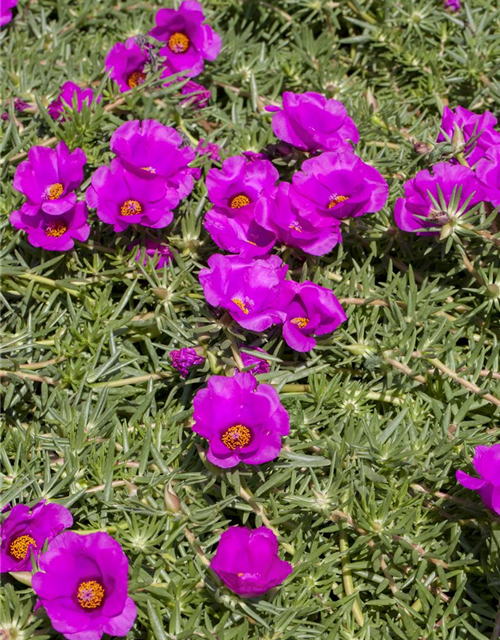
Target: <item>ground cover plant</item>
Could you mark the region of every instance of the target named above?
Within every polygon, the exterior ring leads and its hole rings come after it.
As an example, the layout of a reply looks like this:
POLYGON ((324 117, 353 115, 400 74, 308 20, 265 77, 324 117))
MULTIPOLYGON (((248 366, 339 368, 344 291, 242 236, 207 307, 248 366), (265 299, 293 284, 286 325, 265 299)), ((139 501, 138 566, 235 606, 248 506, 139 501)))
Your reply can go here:
POLYGON ((216 1, 176 3, 4 1, 0 13, 2 50, 1 375, 2 411, 1 638, 93 640, 105 637, 226 640, 314 638, 496 640, 500 637, 500 372, 500 294, 498 208, 500 204, 499 43, 500 6, 489 0, 216 1))

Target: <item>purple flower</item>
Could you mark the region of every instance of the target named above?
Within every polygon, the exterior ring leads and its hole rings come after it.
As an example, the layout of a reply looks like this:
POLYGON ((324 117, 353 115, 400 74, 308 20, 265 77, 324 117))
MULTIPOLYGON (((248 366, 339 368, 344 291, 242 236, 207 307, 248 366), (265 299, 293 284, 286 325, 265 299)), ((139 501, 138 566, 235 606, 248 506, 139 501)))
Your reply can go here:
POLYGON ((255 215, 258 222, 262 227, 274 232, 280 242, 291 247, 298 247, 306 253, 314 255, 323 255, 329 252, 342 240, 339 221, 332 219, 325 220, 315 203, 296 194, 292 197, 293 187, 287 183, 280 183, 275 199, 264 199, 257 205, 255 215))
MULTIPOLYGON (((245 367, 252 367, 251 371, 254 375, 266 373, 270 372, 271 368, 268 361, 255 355, 243 352, 241 352, 241 358, 243 363, 245 367)), ((264 350, 257 347, 253 347, 254 352, 259 352, 266 353, 264 350)))
POLYGON ((28 160, 19 164, 14 177, 14 188, 27 197, 27 202, 22 205, 22 212, 28 215, 35 215, 40 209, 44 212, 51 215, 60 215, 72 209, 76 203, 76 196, 74 191, 83 181, 83 168, 86 163, 86 157, 82 149, 76 148, 71 154, 65 142, 61 141, 54 150, 46 147, 34 146, 28 151, 28 160))
POLYGON ((160 9, 157 13, 155 19, 157 26, 150 31, 149 35, 158 40, 167 44, 158 52, 165 57, 165 64, 171 73, 184 72, 186 76, 194 77, 200 74, 204 67, 204 60, 216 60, 221 47, 221 37, 208 25, 203 24, 205 18, 201 4, 193 0, 184 0, 178 10, 170 9, 160 9))
POLYGON ((183 348, 179 350, 174 350, 170 352, 169 357, 171 358, 173 367, 180 372, 182 377, 186 378, 189 372, 190 367, 193 367, 203 363, 206 359, 197 353, 196 348, 183 348))
POLYGON ((267 230, 258 224, 253 217, 242 216, 228 217, 225 212, 219 212, 215 207, 205 215, 204 226, 218 247, 231 253, 237 253, 245 257, 263 256, 271 250, 277 240, 274 231, 267 230))
MULTIPOLYGON (((21 113, 32 106, 19 98, 14 99, 14 108, 16 112, 21 113)), ((5 121, 9 119, 9 113, 6 111, 1 114, 1 119, 5 121)), ((11 102, 7 100, 4 104, 7 106, 11 102)))
POLYGON ((99 167, 92 176, 91 185, 86 192, 87 205, 92 208, 96 208, 99 219, 106 223, 113 225, 116 232, 125 231, 132 223, 154 228, 162 228, 170 224, 173 218, 172 210, 176 207, 179 201, 179 194, 175 189, 169 188, 166 180, 159 176, 152 176, 144 172, 145 176, 140 175, 125 168, 120 159, 114 159, 109 166, 99 167))
POLYGON ((12 18, 12 9, 17 6, 19 0, 2 0, 0 8, 0 26, 3 26, 11 22, 12 18))
POLYGON ((215 143, 207 142, 202 138, 201 138, 196 148, 196 152, 197 156, 201 156, 208 155, 212 160, 220 162, 220 152, 221 148, 215 143))
POLYGON ((216 573, 226 586, 239 595, 250 598, 260 596, 281 583, 292 573, 293 569, 291 564, 280 559, 278 553, 278 544, 276 536, 272 530, 262 526, 253 531, 247 527, 233 526, 224 532, 221 536, 217 551, 210 564, 211 569, 216 573))
POLYGON ((461 0, 444 0, 445 7, 455 12, 459 11, 461 7, 461 0))
POLYGON ((252 373, 240 373, 234 377, 212 376, 208 381, 207 387, 198 391, 193 399, 194 411, 194 431, 209 441, 208 460, 215 465, 224 468, 234 467, 240 462, 254 465, 266 463, 278 457, 281 449, 281 437, 289 434, 290 424, 288 413, 281 404, 278 393, 271 385, 259 384, 252 373))
POLYGON ((154 259, 156 255, 159 257, 158 262, 155 268, 158 270, 169 264, 173 258, 172 253, 167 245, 161 244, 147 238, 146 239, 143 246, 140 241, 138 241, 128 246, 127 247, 127 251, 132 251, 135 247, 139 247, 135 259, 139 264, 141 261, 141 254, 145 247, 145 254, 142 262, 143 266, 147 266, 148 258, 154 259))
POLYGON ((486 152, 485 157, 478 161, 475 172, 476 176, 481 184, 485 201, 489 201, 494 207, 500 207, 500 146, 492 147, 486 152))
POLYGON ((475 478, 460 470, 456 471, 456 478, 464 487, 478 492, 487 508, 500 515, 500 444, 496 444, 491 446, 477 446, 475 450, 475 455, 473 459, 473 464, 480 478, 475 478))
MULTIPOLYGON (((50 116, 55 120, 56 120, 63 114, 65 106, 73 109, 73 101, 76 94, 77 100, 77 108, 78 112, 81 112, 84 102, 89 108, 94 99, 94 94, 91 88, 82 89, 79 86, 72 82, 68 81, 62 85, 61 90, 56 100, 50 103, 47 110, 50 116)), ((95 101, 97 103, 101 102, 102 96, 98 96, 95 101)))
POLYGON ((73 249, 75 239, 83 242, 87 240, 90 234, 90 227, 88 223, 88 211, 84 202, 78 202, 73 208, 57 216, 48 214, 41 210, 33 216, 25 213, 22 209, 13 212, 10 217, 10 222, 15 228, 25 231, 28 235, 27 241, 34 247, 39 247, 51 251, 67 251, 73 249))
POLYGON ((312 350, 316 345, 315 337, 333 332, 347 317, 341 305, 331 290, 322 287, 309 281, 304 282, 300 284, 292 281, 286 281, 276 306, 286 314, 283 326, 283 337, 286 343, 294 350, 304 352, 312 350))
POLYGON ((46 541, 51 541, 59 533, 73 524, 73 519, 69 510, 63 506, 55 503, 48 504, 43 500, 30 509, 27 505, 21 504, 14 506, 0 528, 1 543, 0 548, 1 572, 31 571, 31 551, 37 557, 40 553, 46 541))
POLYGON ((136 607, 134 601, 127 595, 128 585, 128 560, 119 543, 106 533, 100 532, 82 535, 72 532, 65 532, 52 541, 46 553, 41 555, 39 561, 40 571, 33 576, 32 586, 39 598, 37 605, 45 608, 54 629, 70 640, 99 640, 105 632, 113 636, 125 636, 132 627, 136 617, 136 607))
MULTIPOLYGON (((295 198, 295 193, 311 201, 325 221, 339 220, 350 217, 356 217, 379 211, 385 205, 388 195, 388 185, 380 173, 373 167, 365 163, 348 148, 344 148, 335 153, 324 153, 319 156, 309 159, 302 164, 301 171, 295 173, 293 177, 293 184, 294 190, 289 192, 291 199, 295 198)), ((297 205, 303 207, 302 202, 297 199, 297 205)))
POLYGON ((141 178, 154 180, 157 175, 166 179, 169 189, 176 189, 179 199, 185 198, 192 191, 193 185, 192 171, 187 165, 196 158, 195 151, 188 146, 181 147, 183 141, 182 137, 175 129, 166 126, 155 120, 134 120, 121 125, 112 135, 110 143, 111 149, 120 159, 123 165, 130 171, 137 173, 141 178))
POLYGON ((144 83, 146 76, 145 67, 149 60, 149 54, 136 43, 134 38, 130 38, 124 43, 116 43, 112 48, 108 54, 105 61, 105 70, 110 73, 110 78, 114 80, 118 85, 121 93, 126 92, 144 83))
POLYGON ((202 270, 198 276, 208 303, 226 309, 233 319, 244 328, 259 332, 263 331, 273 324, 281 323, 284 317, 283 313, 277 310, 276 303, 282 287, 288 266, 283 264, 280 258, 274 255, 264 259, 245 259, 238 256, 227 256, 216 254, 210 257, 208 261, 209 269, 202 270))
POLYGON ((308 151, 321 151, 336 150, 349 142, 359 143, 359 134, 354 122, 348 115, 344 105, 340 102, 313 92, 298 94, 291 92, 283 92, 283 108, 272 106, 266 107, 267 111, 275 112, 272 122, 273 131, 278 138, 300 149, 308 151))
POLYGON ((454 165, 444 162, 433 165, 433 174, 428 170, 420 170, 414 178, 406 182, 404 187, 405 196, 397 200, 394 213, 397 226, 404 231, 415 232, 419 235, 436 235, 439 231, 417 231, 421 229, 440 227, 459 216, 482 200, 482 189, 472 170, 462 165, 454 165), (458 205, 454 206, 452 196, 461 189, 458 205), (442 203, 439 193, 440 189, 443 199, 442 203))
POLYGON ((211 97, 211 93, 210 90, 199 84, 191 80, 189 80, 181 89, 181 94, 188 97, 180 102, 187 107, 190 106, 195 109, 202 109, 206 107, 211 97))
MULTIPOLYGON (((497 120, 491 112, 487 111, 481 114, 476 114, 460 106, 456 106, 454 113, 448 106, 444 108, 441 126, 441 132, 437 138, 437 142, 442 142, 446 141, 445 133, 452 140, 456 130, 460 130, 463 136, 465 144, 464 153, 469 165, 474 166, 477 161, 482 158, 490 147, 500 144, 500 133, 494 128, 497 124, 497 120), (467 145, 468 141, 477 138, 475 142, 467 145)), ((454 163, 459 162, 454 159, 454 163)))

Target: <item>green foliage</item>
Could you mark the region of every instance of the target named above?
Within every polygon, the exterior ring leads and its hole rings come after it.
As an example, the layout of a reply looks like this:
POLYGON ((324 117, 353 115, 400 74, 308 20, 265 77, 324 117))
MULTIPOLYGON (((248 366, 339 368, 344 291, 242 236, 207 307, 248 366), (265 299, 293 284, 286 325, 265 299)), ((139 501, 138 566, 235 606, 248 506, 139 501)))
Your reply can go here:
MULTIPOLYGON (((225 47, 199 80, 212 91, 211 107, 199 112, 180 106, 176 86, 165 90, 157 79, 122 97, 103 74, 103 59, 114 42, 150 30, 157 7, 137 0, 21 1, 13 24, 3 31, 2 99, 20 97, 36 107, 20 115, 9 105, 10 120, 2 122, 2 327, 1 358, 3 503, 47 499, 71 506, 77 530, 106 530, 123 545, 131 564, 130 589, 140 612, 129 638, 233 640, 360 639, 498 640, 500 631, 499 520, 454 481, 456 468, 468 469, 475 445, 498 442, 500 393, 499 238, 492 215, 483 210, 465 219, 446 240, 412 237, 395 229, 391 209, 404 181, 451 149, 416 154, 414 144, 434 146, 443 104, 499 112, 500 8, 494 0, 467 1, 459 14, 446 13, 439 0, 243 0, 208 0, 204 4, 211 24, 221 33, 225 47), (126 119, 153 117, 182 129, 192 142, 202 138, 217 142, 227 156, 275 142, 264 105, 278 100, 285 89, 318 91, 344 101, 361 132, 360 156, 377 166, 391 185, 389 204, 381 213, 346 224, 343 244, 321 260, 286 254, 294 273, 334 290, 348 312, 348 322, 308 356, 289 352, 276 332, 262 337, 223 326, 207 307, 196 275, 216 248, 200 226, 207 202, 202 179, 161 237, 177 250, 176 263, 161 271, 138 265, 126 249, 131 235, 117 236, 93 216, 91 239, 66 256, 34 250, 8 223, 8 214, 22 203, 11 183, 20 154, 52 136, 85 149, 88 175, 109 158, 109 135, 126 119), (205 443, 191 432, 192 397, 213 372, 232 371, 231 334, 247 346, 262 346, 270 355, 272 371, 259 377, 277 387, 292 418, 292 431, 280 458, 272 464, 223 472, 205 462, 205 443), (244 601, 224 588, 206 566, 222 530, 237 522, 254 527, 268 522, 280 532, 281 556, 294 564, 294 573, 284 586, 257 601, 244 601), (56 125, 45 109, 67 79, 98 87, 104 101, 56 125), (210 358, 184 382, 169 364, 170 349, 205 344, 210 358)), ((7 638, 57 638, 43 614, 32 614, 35 598, 31 590, 6 576, 2 599, 2 625, 7 638)), ((205 173, 211 161, 206 157, 197 161, 205 173)))

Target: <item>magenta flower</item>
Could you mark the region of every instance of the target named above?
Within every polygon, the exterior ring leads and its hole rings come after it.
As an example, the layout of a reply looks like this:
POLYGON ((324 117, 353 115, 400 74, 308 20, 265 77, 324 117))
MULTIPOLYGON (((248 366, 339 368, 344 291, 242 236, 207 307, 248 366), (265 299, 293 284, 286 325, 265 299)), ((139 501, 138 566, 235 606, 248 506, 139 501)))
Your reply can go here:
POLYGON ((209 268, 201 271, 199 277, 207 302, 213 306, 225 308, 233 319, 244 328, 259 332, 263 331, 272 325, 281 323, 284 317, 283 313, 277 310, 276 306, 277 298, 280 293, 288 266, 283 264, 280 258, 274 255, 264 259, 245 259, 238 256, 227 256, 216 254, 210 257, 208 261, 209 268))
POLYGON ((212 559, 210 566, 228 588, 241 596, 251 598, 260 596, 280 584, 294 571, 291 564, 280 559, 278 553, 278 543, 275 533, 271 530, 262 526, 253 531, 246 527, 232 526, 221 535, 216 554, 212 559))
POLYGON ((286 343, 293 349, 300 352, 306 352, 312 350, 316 345, 315 337, 333 332, 342 323, 346 321, 347 317, 341 305, 331 290, 322 287, 309 281, 304 282, 300 284, 292 281, 286 281, 276 306, 286 314, 283 326, 283 337, 286 343))
POLYGON ((169 356, 172 362, 172 366, 181 373, 182 378, 187 378, 190 368, 202 364, 205 360, 205 358, 198 354, 196 348, 183 348, 179 350, 174 350, 170 352, 169 356))
POLYGON ((128 560, 119 543, 106 533, 100 532, 82 535, 72 532, 65 532, 52 541, 46 553, 41 555, 39 561, 40 571, 33 576, 32 586, 38 596, 37 608, 43 605, 55 630, 64 635, 69 640, 99 640, 105 632, 113 636, 125 636, 132 627, 136 617, 136 607, 134 601, 127 595, 128 583, 128 560))
MULTIPOLYGON (((90 88, 83 89, 71 81, 68 81, 62 85, 61 90, 56 100, 50 103, 47 110, 50 116, 56 121, 64 112, 65 107, 73 108, 73 101, 76 94, 77 106, 78 112, 81 112, 84 102, 89 108, 94 99, 94 91, 90 88)), ((95 102, 98 103, 102 100, 102 96, 97 96, 95 102)))
POLYGON ((225 212, 220 212, 214 207, 205 215, 204 226, 218 247, 231 253, 236 253, 246 257, 262 256, 270 252, 276 241, 276 235, 273 231, 267 230, 258 224, 254 218, 236 214, 234 218, 228 217, 225 212))
POLYGON ((500 515, 500 444, 496 444, 491 446, 477 446, 475 450, 475 455, 473 459, 473 464, 480 478, 476 478, 458 469, 456 475, 457 480, 465 487, 478 492, 487 508, 500 515))
POLYGON ((54 150, 46 147, 34 146, 28 151, 28 159, 18 165, 14 178, 14 188, 27 198, 27 202, 22 205, 22 213, 29 215, 35 215, 40 209, 45 213, 52 215, 60 215, 72 209, 76 203, 76 196, 74 191, 83 181, 83 168, 86 163, 86 157, 82 149, 76 148, 71 154, 65 142, 61 141, 54 150))
POLYGON ((154 181, 155 177, 160 176, 166 179, 169 189, 173 189, 177 192, 179 199, 186 197, 192 191, 193 185, 192 171, 187 165, 196 158, 195 150, 187 146, 181 147, 183 140, 181 136, 175 129, 166 126, 155 120, 135 120, 124 123, 112 135, 110 143, 111 149, 120 159, 127 170, 137 173, 141 178, 154 181))
POLYGON ((73 249, 75 239, 83 242, 87 240, 90 234, 90 227, 88 223, 88 211, 84 202, 78 202, 73 208, 57 216, 48 214, 41 210, 35 215, 26 214, 22 209, 13 212, 10 217, 10 222, 15 228, 25 231, 28 235, 27 241, 33 246, 42 248, 51 251, 67 251, 73 249))
POLYGON ((287 183, 280 183, 275 199, 264 199, 258 203, 255 213, 256 219, 262 227, 274 232, 280 242, 289 246, 300 248, 306 253, 314 255, 323 255, 330 252, 342 239, 339 222, 334 219, 326 219, 322 214, 322 210, 312 201, 294 194, 292 199, 293 187, 287 183))
MULTIPOLYGON (((23 113, 27 109, 31 107, 31 105, 20 98, 16 98, 14 101, 14 110, 19 113, 23 113)), ((7 110, 0 115, 1 119, 5 121, 9 120, 9 114, 7 110)), ((12 101, 8 100, 4 103, 6 107, 12 101)))
POLYGON ((165 64, 171 73, 183 72, 187 76, 193 77, 199 75, 204 69, 204 60, 216 60, 221 47, 221 38, 209 25, 203 24, 205 19, 201 4, 193 0, 184 0, 178 10, 170 9, 160 9, 157 13, 155 19, 157 26, 150 31, 149 35, 167 45, 160 50, 160 55, 165 57, 165 64))
MULTIPOLYGON (((254 375, 266 373, 270 372, 271 368, 268 361, 253 354, 246 353, 242 351, 241 353, 241 357, 244 367, 252 367, 251 371, 254 375)), ((254 353, 259 352, 266 353, 264 350, 257 347, 253 347, 254 353)))
POLYGON ((0 558, 1 572, 31 571, 31 551, 36 558, 40 553, 46 541, 51 541, 58 534, 65 529, 72 526, 73 520, 71 513, 66 507, 53 503, 47 504, 45 499, 31 508, 26 505, 21 504, 14 506, 0 527, 0 558))
POLYGON ((105 60, 105 70, 110 73, 110 78, 114 80, 118 85, 121 93, 126 92, 144 83, 146 76, 145 67, 150 61, 148 52, 144 50, 136 43, 134 38, 130 38, 124 43, 116 43, 109 52, 105 60))
POLYGON ((193 399, 194 411, 194 431, 209 441, 208 460, 215 465, 224 468, 234 467, 240 462, 253 465, 266 463, 278 457, 281 450, 281 438, 289 434, 290 424, 288 413, 281 404, 278 393, 271 385, 259 384, 252 373, 240 373, 234 377, 212 376, 208 381, 207 387, 198 391, 193 399))
POLYGON ((207 142, 202 138, 199 141, 195 151, 196 151, 197 156, 201 156, 208 155, 212 160, 220 162, 220 146, 215 143, 207 142))
POLYGON ((439 231, 418 231, 424 229, 440 227, 461 215, 482 200, 482 189, 472 170, 462 165, 454 165, 443 162, 433 166, 433 174, 428 170, 420 170, 414 178, 406 182, 404 187, 405 196, 397 200, 394 213, 397 226, 404 231, 415 232, 419 235, 436 235, 439 231), (452 195, 458 195, 460 189, 460 197, 458 203, 454 204, 452 195), (443 203, 440 198, 439 190, 441 191, 443 203))
POLYGON ((343 104, 337 100, 329 99, 319 93, 309 92, 298 94, 291 92, 283 92, 283 108, 272 106, 266 107, 267 111, 275 112, 272 122, 273 131, 278 138, 300 149, 308 151, 321 151, 336 150, 350 142, 359 143, 359 133, 353 120, 349 117, 343 104))
MULTIPOLYGON (((500 133, 494 128, 497 123, 497 119, 491 112, 487 111, 481 114, 474 113, 460 106, 456 106, 454 113, 448 106, 444 108, 441 126, 441 131, 436 142, 442 142, 446 141, 445 133, 452 140, 456 127, 462 132, 465 144, 464 153, 468 163, 471 167, 475 165, 478 160, 482 158, 490 147, 500 144, 500 133), (468 140, 477 138, 478 139, 467 146, 468 140)), ((453 163, 459 162, 454 159, 453 163)))
POLYGON ((461 6, 461 0, 444 0, 445 8, 449 9, 454 12, 458 12, 460 10, 461 6))
POLYGON ((193 81, 189 81, 182 87, 181 91, 182 95, 187 96, 186 99, 181 102, 182 105, 191 106, 195 109, 202 109, 206 107, 211 97, 211 93, 210 90, 199 84, 193 81))
POLYGON ((489 201, 494 207, 500 207, 500 146, 492 147, 486 152, 485 157, 478 161, 475 172, 478 179, 481 184, 485 201, 489 201))
POLYGON ((162 228, 170 224, 173 218, 172 210, 176 207, 179 201, 179 196, 176 190, 168 187, 167 182, 164 178, 150 175, 144 172, 145 176, 140 175, 125 168, 120 159, 114 159, 109 166, 99 167, 92 176, 91 184, 86 192, 86 200, 89 207, 96 208, 99 219, 108 224, 112 224, 115 231, 119 232, 123 231, 133 224, 156 228, 162 228))
POLYGON ((138 249, 135 258, 137 262, 141 263, 141 253, 143 253, 143 249, 145 249, 142 264, 146 267, 149 257, 153 259, 158 256, 158 262, 156 265, 156 270, 162 269, 163 267, 171 262, 173 257, 172 253, 167 245, 161 244, 147 238, 146 239, 143 246, 140 241, 138 241, 128 246, 127 247, 127 251, 132 251, 136 246, 138 249))
POLYGON ((3 26, 11 22, 12 18, 12 9, 17 6, 19 0, 2 0, 0 8, 0 26, 3 26))

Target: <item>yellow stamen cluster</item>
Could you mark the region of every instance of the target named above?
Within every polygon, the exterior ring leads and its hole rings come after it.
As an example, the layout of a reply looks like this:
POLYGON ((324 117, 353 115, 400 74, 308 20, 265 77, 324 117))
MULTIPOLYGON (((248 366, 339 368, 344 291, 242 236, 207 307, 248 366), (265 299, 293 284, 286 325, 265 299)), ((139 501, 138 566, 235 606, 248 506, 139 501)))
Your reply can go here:
POLYGON ((102 585, 98 582, 94 580, 81 582, 78 588, 77 597, 80 606, 85 609, 94 609, 100 606, 105 595, 105 591, 102 585))
POLYGON ((302 228, 299 224, 298 221, 294 220, 289 226, 289 229, 294 230, 300 233, 302 232, 302 228))
POLYGON ((48 188, 47 193, 47 198, 50 200, 58 200, 61 196, 63 194, 64 188, 62 184, 60 183, 54 183, 48 188))
POLYGON ((243 194, 238 194, 240 195, 234 196, 230 202, 230 207, 233 209, 238 209, 243 207, 249 205, 251 201, 250 200, 247 196, 243 194))
POLYGON ((349 200, 349 198, 345 196, 341 195, 334 195, 330 201, 328 205, 328 209, 332 209, 340 203, 349 200))
POLYGON ((156 174, 156 170, 154 167, 150 166, 145 166, 140 168, 143 169, 141 170, 148 172, 152 174, 156 174))
POLYGON ((60 222, 57 222, 50 224, 45 228, 45 232, 46 236, 53 237, 57 238, 62 236, 66 232, 68 228, 64 223, 60 222))
POLYGON ((168 46, 173 53, 180 54, 185 53, 189 47, 190 43, 189 38, 184 34, 180 32, 176 32, 171 35, 168 41, 168 46))
POLYGON ((291 323, 295 325, 300 329, 306 328, 310 321, 308 318, 302 317, 296 317, 291 320, 291 323))
POLYGON ((138 201, 134 200, 128 200, 123 203, 120 209, 121 216, 130 216, 140 214, 142 211, 142 206, 138 201))
POLYGON ((246 315, 248 315, 249 311, 246 305, 241 299, 237 298, 232 298, 231 300, 235 305, 239 307, 242 312, 246 315))
POLYGON ((144 82, 146 78, 146 74, 142 71, 136 70, 128 77, 127 81, 127 85, 132 89, 139 85, 140 85, 144 82))
POLYGON ((17 560, 22 560, 27 557, 30 545, 37 547, 36 542, 31 536, 27 535, 22 535, 11 542, 9 546, 9 554, 17 560))
POLYGON ((247 446, 251 442, 252 436, 251 432, 245 425, 238 424, 228 428, 222 435, 221 439, 223 443, 228 449, 233 450, 247 446))

